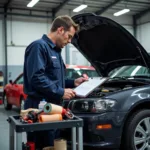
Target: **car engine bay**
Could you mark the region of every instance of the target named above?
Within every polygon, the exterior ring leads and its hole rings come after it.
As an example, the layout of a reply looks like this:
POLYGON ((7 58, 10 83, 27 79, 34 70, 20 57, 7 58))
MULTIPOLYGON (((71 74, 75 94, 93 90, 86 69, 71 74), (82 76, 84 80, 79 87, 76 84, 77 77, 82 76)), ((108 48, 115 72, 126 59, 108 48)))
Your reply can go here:
POLYGON ((146 82, 136 81, 138 80, 134 81, 136 80, 112 80, 113 81, 108 81, 104 83, 104 84, 97 88, 91 93, 86 97, 89 98, 93 98, 105 96, 114 92, 120 91, 122 90, 126 90, 132 88, 146 85, 150 84, 150 83, 146 82))
MULTIPOLYGON (((133 88, 142 86, 147 85, 149 85, 150 83, 150 82, 141 80, 129 79, 124 80, 123 78, 123 80, 119 79, 111 79, 107 81, 97 88, 86 97, 82 98, 84 97, 77 97, 77 96, 73 99, 71 100, 81 100, 79 99, 83 100, 84 98, 84 100, 88 98, 99 98, 101 97, 110 95, 110 94, 124 90, 127 90, 133 88)), ((67 108, 69 103, 69 101, 68 100, 64 100, 63 104, 64 108, 67 108)))

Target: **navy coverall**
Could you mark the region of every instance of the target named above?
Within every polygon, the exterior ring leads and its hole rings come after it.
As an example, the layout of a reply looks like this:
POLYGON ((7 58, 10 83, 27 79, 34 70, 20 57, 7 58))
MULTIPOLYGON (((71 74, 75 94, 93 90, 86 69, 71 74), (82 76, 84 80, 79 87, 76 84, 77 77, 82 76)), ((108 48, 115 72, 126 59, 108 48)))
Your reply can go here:
MULTIPOLYGON (((28 96, 26 101, 25 102, 25 109, 32 108, 38 108, 38 105, 43 98, 48 102, 50 102, 56 104, 61 105, 63 99, 62 98, 64 94, 64 88, 73 88, 74 86, 74 80, 69 79, 65 79, 65 66, 61 56, 61 49, 58 49, 54 43, 46 36, 48 35, 43 35, 42 38, 33 42, 27 47, 25 52, 24 71, 24 91, 28 96)), ((35 140, 38 144, 38 138, 40 143, 45 142, 43 145, 48 146, 47 144, 48 140, 49 140, 50 145, 53 145, 52 136, 52 132, 48 135, 46 137, 47 131, 45 133, 43 132, 45 139, 42 137, 41 131, 39 136, 38 132, 34 133, 34 135, 37 134, 36 139, 29 135, 32 133, 28 134, 28 140, 35 140), (32 137, 32 139, 29 138, 32 137), (49 135, 49 139, 48 138, 49 135)))

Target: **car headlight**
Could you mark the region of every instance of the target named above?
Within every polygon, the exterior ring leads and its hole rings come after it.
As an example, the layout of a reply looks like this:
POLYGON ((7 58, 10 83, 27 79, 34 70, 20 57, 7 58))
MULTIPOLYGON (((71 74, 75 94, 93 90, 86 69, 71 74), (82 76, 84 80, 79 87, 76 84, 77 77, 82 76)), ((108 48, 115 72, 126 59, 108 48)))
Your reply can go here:
POLYGON ((71 102, 68 106, 68 108, 72 110, 72 112, 81 113, 81 112, 86 113, 86 112, 89 113, 98 113, 104 111, 111 111, 114 106, 115 106, 116 102, 115 100, 107 99, 96 99, 98 100, 94 99, 95 100, 89 99, 91 100, 75 100, 71 102))

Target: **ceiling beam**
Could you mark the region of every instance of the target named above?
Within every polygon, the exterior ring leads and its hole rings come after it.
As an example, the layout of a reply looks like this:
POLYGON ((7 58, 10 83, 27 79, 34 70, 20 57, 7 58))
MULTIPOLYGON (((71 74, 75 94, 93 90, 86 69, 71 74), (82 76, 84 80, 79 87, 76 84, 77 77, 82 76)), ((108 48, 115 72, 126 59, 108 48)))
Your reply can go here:
POLYGON ((6 8, 7 9, 9 5, 12 1, 13 0, 9 0, 5 3, 4 8, 6 8))
POLYGON ((150 3, 150 2, 146 2, 138 1, 131 0, 127 2, 129 3, 132 2, 130 3, 140 4, 149 5, 150 3))
POLYGON ((28 8, 23 8, 19 7, 21 8, 17 7, 9 7, 9 9, 14 10, 21 10, 35 12, 43 12, 52 13, 52 11, 49 11, 37 9, 32 8, 34 9, 30 8, 32 9, 28 8))
POLYGON ((143 16, 147 13, 150 12, 150 7, 148 7, 148 8, 135 15, 135 18, 138 19, 143 16))
POLYGON ((58 11, 70 1, 71 0, 64 0, 62 3, 55 8, 53 9, 54 17, 58 11))
POLYGON ((13 13, 4 12, 0 12, 0 14, 6 15, 10 15, 13 16, 11 15, 18 16, 30 17, 41 18, 52 18, 52 16, 50 16, 46 15, 48 16, 40 15, 27 14, 13 13))
POLYGON ((99 15, 103 13, 113 6, 120 2, 122 0, 115 0, 109 4, 101 9, 95 12, 95 14, 99 15))

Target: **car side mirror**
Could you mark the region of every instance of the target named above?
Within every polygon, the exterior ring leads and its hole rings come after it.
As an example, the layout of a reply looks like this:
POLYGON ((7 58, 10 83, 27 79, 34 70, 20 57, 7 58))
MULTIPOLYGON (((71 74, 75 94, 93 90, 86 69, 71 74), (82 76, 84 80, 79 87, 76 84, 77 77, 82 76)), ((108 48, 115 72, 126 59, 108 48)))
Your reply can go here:
POLYGON ((10 82, 8 83, 13 84, 13 81, 11 80, 8 81, 10 82))

